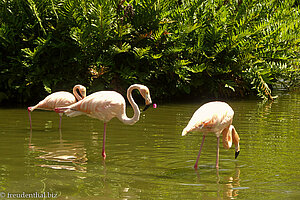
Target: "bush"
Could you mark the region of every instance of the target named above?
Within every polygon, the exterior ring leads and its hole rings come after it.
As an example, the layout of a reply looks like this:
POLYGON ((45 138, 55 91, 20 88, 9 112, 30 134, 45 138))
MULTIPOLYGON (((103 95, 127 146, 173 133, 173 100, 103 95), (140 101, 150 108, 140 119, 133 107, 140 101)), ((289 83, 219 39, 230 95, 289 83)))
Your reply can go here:
POLYGON ((137 0, 28 0, 0 0, 0 102, 6 100, 17 103, 26 103, 39 101, 49 92, 60 90, 70 91, 73 85, 80 83, 88 87, 88 94, 98 90, 113 89, 124 93, 129 85, 137 82, 149 86, 153 98, 168 99, 189 95, 193 96, 238 97, 256 93, 263 98, 273 99, 271 90, 279 85, 289 89, 299 87, 299 6, 297 1, 237 1, 219 0, 214 2, 206 0, 173 1, 137 0))

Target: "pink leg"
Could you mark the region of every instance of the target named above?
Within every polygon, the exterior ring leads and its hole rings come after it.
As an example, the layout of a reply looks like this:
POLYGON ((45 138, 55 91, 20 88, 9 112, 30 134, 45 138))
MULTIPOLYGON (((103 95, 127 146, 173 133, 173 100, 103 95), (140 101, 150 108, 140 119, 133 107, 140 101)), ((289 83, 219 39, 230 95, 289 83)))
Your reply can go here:
POLYGON ((220 138, 218 136, 217 138, 217 149, 216 162, 216 168, 219 168, 219 142, 220 138))
POLYGON ((102 154, 102 155, 105 160, 106 156, 105 149, 106 133, 106 123, 104 123, 104 128, 103 139, 102 154))
POLYGON ((31 115, 31 113, 30 108, 32 107, 28 107, 28 112, 30 125, 30 129, 32 129, 31 115))
POLYGON ((197 157, 196 162, 194 166, 195 169, 199 168, 198 167, 198 163, 201 153, 201 152, 205 138, 205 135, 203 135, 203 137, 199 152, 197 157))
POLYGON ((59 113, 60 118, 59 123, 59 129, 61 129, 62 117, 62 113, 59 113))

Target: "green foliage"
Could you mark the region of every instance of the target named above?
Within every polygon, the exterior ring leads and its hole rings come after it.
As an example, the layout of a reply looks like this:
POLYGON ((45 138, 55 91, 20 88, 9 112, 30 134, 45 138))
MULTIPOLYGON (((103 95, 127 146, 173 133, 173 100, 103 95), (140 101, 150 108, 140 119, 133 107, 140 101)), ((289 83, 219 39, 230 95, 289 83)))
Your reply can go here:
POLYGON ((150 87, 153 98, 167 99, 185 95, 222 97, 243 96, 254 93, 263 98, 273 99, 272 92, 273 87, 283 87, 290 89, 299 87, 299 6, 296 0, 280 1, 251 1, 221 0, 217 1, 201 0, 178 1, 136 0, 0 0, 0 101, 11 100, 21 103, 37 101, 49 92, 61 89, 70 91, 74 84, 81 83, 88 87, 89 93, 109 88, 124 92, 129 85, 137 82, 145 84, 150 87))

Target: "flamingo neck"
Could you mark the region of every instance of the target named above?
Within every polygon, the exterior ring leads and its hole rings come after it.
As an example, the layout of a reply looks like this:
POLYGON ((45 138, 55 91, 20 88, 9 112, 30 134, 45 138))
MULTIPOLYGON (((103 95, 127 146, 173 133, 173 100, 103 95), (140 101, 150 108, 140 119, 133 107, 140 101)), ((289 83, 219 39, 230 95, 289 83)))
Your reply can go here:
POLYGON ((85 92, 82 92, 81 87, 84 87, 80 85, 75 85, 73 89, 73 93, 77 100, 78 101, 83 100, 81 99, 85 98, 86 95, 85 92), (78 94, 78 89, 79 91, 81 95, 78 94))
POLYGON ((232 144, 232 128, 233 126, 231 125, 227 127, 222 131, 223 143, 224 148, 227 149, 231 148, 232 144))
POLYGON ((32 112, 33 111, 39 107, 39 104, 38 104, 34 106, 32 106, 27 108, 28 112, 32 112))
POLYGON ((232 144, 232 142, 235 146, 235 150, 236 152, 240 150, 239 144, 239 140, 240 140, 238 135, 233 125, 230 125, 230 126, 226 128, 222 131, 223 137, 223 144, 224 148, 228 149, 231 148, 232 144))
POLYGON ((132 92, 135 88, 136 89, 140 90, 140 87, 136 84, 131 86, 130 86, 127 91, 127 96, 128 100, 132 107, 134 111, 134 114, 132 118, 128 118, 126 114, 126 107, 124 104, 124 112, 122 116, 122 122, 125 124, 132 125, 136 123, 139 119, 140 115, 140 111, 138 106, 135 102, 132 96, 132 92))
POLYGON ((234 126, 230 125, 232 126, 232 138, 233 142, 235 145, 235 151, 238 152, 240 151, 239 142, 240 139, 238 134, 235 129, 234 126))

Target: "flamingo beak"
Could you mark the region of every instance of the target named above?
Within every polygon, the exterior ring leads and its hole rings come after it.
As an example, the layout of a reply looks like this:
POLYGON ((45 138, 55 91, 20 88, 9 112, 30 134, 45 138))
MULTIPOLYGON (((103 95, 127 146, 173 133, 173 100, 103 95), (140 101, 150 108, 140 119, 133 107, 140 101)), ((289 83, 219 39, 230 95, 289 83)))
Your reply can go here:
POLYGON ((145 111, 149 108, 152 103, 152 101, 150 97, 150 95, 146 94, 145 97, 146 101, 145 102, 146 105, 144 109, 142 110, 145 111))
POLYGON ((241 151, 237 151, 236 153, 235 151, 235 160, 237 158, 240 152, 241 151))
POLYGON ((149 108, 151 104, 148 104, 148 106, 147 104, 143 110, 144 111, 145 111, 149 108))

